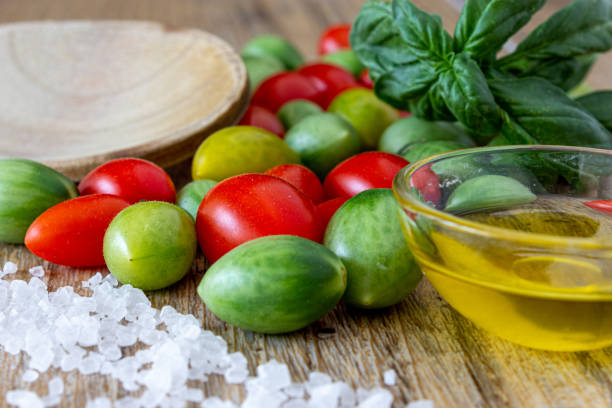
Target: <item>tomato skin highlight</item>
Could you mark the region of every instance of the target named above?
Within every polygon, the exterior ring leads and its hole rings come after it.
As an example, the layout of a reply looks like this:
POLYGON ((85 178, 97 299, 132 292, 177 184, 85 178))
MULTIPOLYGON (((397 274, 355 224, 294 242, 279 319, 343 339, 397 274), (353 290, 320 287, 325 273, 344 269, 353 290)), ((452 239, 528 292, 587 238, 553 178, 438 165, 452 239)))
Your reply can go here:
POLYGON ((392 188, 392 181, 396 174, 404 167, 410 163, 398 155, 384 152, 373 152, 365 152, 351 157, 342 162, 329 172, 323 183, 326 196, 329 199, 337 197, 351 197, 365 190, 376 188, 392 188))
POLYGON ((299 68, 298 73, 310 79, 319 90, 321 94, 320 99, 322 108, 326 110, 334 98, 344 90, 355 87, 359 85, 352 74, 348 71, 336 65, 325 63, 312 63, 299 68))
POLYGON ((267 235, 293 235, 321 242, 323 233, 315 206, 309 198, 290 183, 275 176, 251 173, 239 175, 223 180, 209 191, 200 205, 196 219, 196 228, 200 247, 209 262, 213 263, 230 250, 245 242, 267 235))
POLYGON ((308 78, 296 72, 282 72, 268 78, 261 83, 254 93, 252 99, 252 104, 261 106, 276 114, 281 107, 287 102, 298 99, 305 99, 321 105, 321 93, 315 84, 308 78))
POLYGON ((612 200, 596 200, 594 201, 584 202, 583 204, 589 207, 602 212, 612 215, 612 200))
POLYGON ((103 253, 103 240, 106 229, 115 216, 131 204, 121 197, 105 194, 93 194, 71 199, 58 204, 50 208, 39 216, 30 226, 25 237, 25 245, 33 253, 43 259, 56 264, 77 267, 99 266, 105 264, 103 253))
POLYGON ((349 198, 347 197, 337 197, 325 201, 317 205, 317 210, 319 214, 320 219, 324 229, 326 228, 329 222, 335 213, 349 198))
POLYGON ((319 55, 323 55, 340 50, 350 48, 349 35, 350 35, 351 25, 346 23, 340 23, 329 26, 322 34, 319 40, 318 47, 318 51, 319 55))
POLYGON ((283 164, 267 170, 264 174, 275 176, 280 178, 288 182, 296 187, 308 197, 312 200, 315 205, 321 203, 324 198, 324 194, 323 187, 319 179, 313 171, 301 165, 295 164, 283 164))
POLYGON ((283 125, 274 113, 263 107, 251 104, 247 109, 237 125, 254 126, 266 130, 282 138, 284 137, 284 129, 283 125))
POLYGON ((436 173, 431 170, 431 164, 430 164, 421 168, 414 173, 410 179, 410 186, 415 187, 419 192, 425 201, 433 203, 435 205, 439 204, 441 197, 441 192, 439 184, 439 179, 436 173))
POLYGON ((108 194, 121 197, 131 204, 141 201, 163 201, 174 203, 176 199, 176 192, 174 184, 168 174, 160 167, 149 161, 136 158, 122 158, 109 161, 99 166, 86 175, 79 184, 78 188, 80 195, 99 194, 108 194))

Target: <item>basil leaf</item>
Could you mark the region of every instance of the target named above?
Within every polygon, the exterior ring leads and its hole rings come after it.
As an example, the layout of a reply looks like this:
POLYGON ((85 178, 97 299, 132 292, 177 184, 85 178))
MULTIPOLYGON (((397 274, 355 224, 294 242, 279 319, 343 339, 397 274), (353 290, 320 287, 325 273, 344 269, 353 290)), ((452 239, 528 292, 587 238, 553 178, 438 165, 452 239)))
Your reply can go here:
POLYGON ((498 132, 501 124, 500 111, 489 88, 484 75, 475 61, 464 53, 456 55, 449 70, 444 71, 441 75, 441 81, 443 85, 443 94, 448 108, 456 118, 460 122, 471 132, 482 135, 492 135, 498 132))
POLYGON ((590 93, 576 99, 575 101, 582 107, 590 113, 605 127, 610 131, 612 131, 612 91, 607 90, 605 91, 598 91, 590 93))
POLYGON ((566 59, 606 51, 612 47, 612 2, 608 0, 576 0, 569 5, 556 13, 538 27, 521 43, 513 53, 500 59, 497 66, 504 70, 519 74, 535 71, 536 66, 549 59, 566 59))
POLYGON ((438 77, 437 81, 433 83, 427 92, 422 97, 410 101, 410 107, 409 111, 413 113, 417 117, 431 121, 454 121, 456 120, 454 116, 449 110, 446 104, 443 90, 444 88, 440 77, 438 77))
POLYGON ((566 91, 570 90, 583 81, 599 54, 588 54, 588 55, 559 60, 554 58, 543 60, 529 71, 522 72, 519 76, 533 76, 545 79, 566 91))
POLYGON ((538 144, 584 146, 606 148, 612 148, 612 134, 606 130, 596 118, 580 107, 580 105, 568 97, 563 90, 540 78, 509 78, 507 79, 489 79, 489 86, 498 104, 503 110, 502 134, 513 144, 538 144))
POLYGON ((400 36, 399 31, 394 24, 390 2, 373 0, 364 4, 353 24, 350 36, 351 47, 361 61, 369 70, 371 78, 375 81, 383 74, 402 66, 414 64, 418 59, 412 53, 409 47, 400 36))
POLYGON ((421 96, 427 92, 430 87, 436 80, 438 75, 435 70, 430 64, 418 62, 410 65, 403 66, 380 76, 375 84, 374 90, 378 97, 397 109, 406 110, 410 110, 410 101, 421 96))
POLYGON ((546 0, 467 0, 455 29, 455 49, 458 53, 462 51, 473 58, 481 60, 494 58, 496 54, 508 39, 529 21, 532 15, 543 6, 546 0))
POLYGON ((443 28, 440 16, 429 14, 419 9, 408 0, 392 0, 392 9, 395 25, 397 27, 402 38, 409 48, 411 53, 421 60, 427 60, 437 63, 448 59, 453 52, 453 42, 452 38, 443 28))

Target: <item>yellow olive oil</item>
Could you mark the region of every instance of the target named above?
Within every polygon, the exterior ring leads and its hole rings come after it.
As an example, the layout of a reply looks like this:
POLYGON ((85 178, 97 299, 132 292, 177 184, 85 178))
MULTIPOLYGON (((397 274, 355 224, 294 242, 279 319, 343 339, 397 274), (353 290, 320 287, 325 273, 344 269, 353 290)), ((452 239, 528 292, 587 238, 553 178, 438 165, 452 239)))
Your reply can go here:
POLYGON ((583 199, 550 195, 539 197, 531 203, 506 209, 469 214, 462 217, 468 220, 508 230, 508 237, 504 237, 504 231, 475 233, 442 225, 433 226, 417 216, 415 222, 408 222, 405 231, 416 259, 427 277, 440 293, 454 308, 480 326, 508 340, 534 348, 567 351, 594 349, 612 345, 612 272, 610 242, 612 238, 612 216, 583 205, 583 199), (534 233, 516 237, 516 231, 534 233))

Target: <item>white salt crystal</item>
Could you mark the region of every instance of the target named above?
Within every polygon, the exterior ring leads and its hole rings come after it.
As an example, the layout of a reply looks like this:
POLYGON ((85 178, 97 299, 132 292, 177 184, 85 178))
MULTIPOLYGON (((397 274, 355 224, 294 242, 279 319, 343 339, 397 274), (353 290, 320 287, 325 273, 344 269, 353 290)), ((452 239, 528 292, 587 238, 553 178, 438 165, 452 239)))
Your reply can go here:
POLYGON ((18 270, 18 268, 16 264, 10 261, 5 263, 1 275, 0 273, 0 277, 11 274, 15 274, 18 270))
POLYGON ((348 384, 340 382, 335 382, 330 384, 326 384, 315 387, 310 390, 310 395, 311 397, 309 403, 312 407, 323 408, 329 406, 354 406, 356 402, 355 392, 353 390, 348 384))
POLYGON ((65 315, 60 315, 55 321, 55 336, 58 341, 66 348, 68 348, 75 345, 79 338, 79 331, 75 330, 75 326, 71 322, 65 315))
POLYGON ((43 405, 46 407, 50 407, 57 406, 61 403, 61 396, 59 395, 47 395, 42 398, 43 405))
POLYGON ((114 408, 140 408, 141 406, 139 399, 131 397, 125 397, 115 401, 114 408))
POLYGON ((289 398, 283 393, 279 391, 274 391, 269 389, 261 388, 257 388, 249 391, 246 398, 243 402, 241 406, 243 408, 276 408, 280 407, 282 403, 289 398))
POLYGON ((86 405, 86 408, 111 408, 112 406, 110 399, 109 399, 105 397, 99 397, 93 400, 89 400, 86 405))
POLYGON ((160 330, 144 328, 138 335, 140 341, 147 345, 152 345, 161 343, 164 339, 168 337, 167 333, 160 330))
POLYGON ((46 285, 41 279, 37 277, 32 277, 28 283, 28 287, 34 291, 33 296, 34 296, 39 299, 43 297, 44 296, 46 297, 47 286, 46 285))
POLYGON ((309 379, 307 383, 305 385, 309 393, 313 388, 323 385, 332 383, 331 382, 331 378, 327 375, 323 373, 319 372, 311 372, 309 375, 309 379))
POLYGON ((247 366, 247 361, 244 355, 240 352, 236 352, 228 355, 224 358, 224 363, 230 366, 225 372, 224 376, 227 383, 233 384, 242 383, 247 379, 249 373, 247 366))
POLYGON ((143 384, 149 388, 157 390, 165 394, 174 388, 184 385, 187 379, 188 369, 188 364, 179 347, 174 341, 165 341, 159 348, 154 356, 153 365, 151 369, 147 373, 142 380, 143 384))
POLYGON ((122 353, 115 341, 106 339, 101 341, 98 345, 98 349, 101 354, 109 361, 115 361, 121 359, 122 353))
POLYGON ((29 269, 29 272, 32 276, 40 278, 44 276, 45 275, 45 271, 43 267, 41 266, 36 266, 29 269))
POLYGON ((389 386, 393 386, 396 384, 396 380, 397 376, 395 371, 393 369, 389 369, 391 370, 388 370, 383 373, 384 383, 389 386))
POLYGON ((8 287, 0 286, 0 310, 1 310, 5 309, 9 301, 9 291, 8 287))
POLYGON ((433 401, 429 400, 416 400, 418 401, 413 401, 409 403, 406 407, 407 408, 434 408, 434 404, 433 401))
POLYGON ((96 345, 99 340, 99 330, 100 324, 99 320, 91 316, 87 316, 89 317, 84 317, 80 320, 79 325, 80 326, 78 342, 81 346, 87 347, 96 345))
POLYGON ((369 391, 369 394, 367 398, 359 403, 358 408, 390 408, 393 401, 393 397, 391 393, 387 390, 380 388, 376 388, 369 391))
POLYGON ((201 407, 204 408, 237 408, 237 405, 233 403, 234 402, 228 400, 224 401, 217 397, 209 397, 211 398, 207 398, 202 402, 201 407))
POLYGON ((32 350, 32 353, 30 353, 31 359, 29 363, 30 367, 37 370, 41 372, 47 371, 53 361, 55 356, 52 350, 46 345, 42 345, 37 348, 32 350))
POLYGON ((81 360, 78 367, 79 371, 83 374, 87 375, 99 372, 103 359, 101 355, 94 352, 90 352, 87 357, 81 360))
POLYGON ((59 377, 55 377, 49 381, 48 386, 49 394, 52 395, 60 395, 63 393, 64 389, 64 384, 61 378, 59 377))
POLYGON ((34 393, 30 391, 22 390, 14 390, 12 391, 8 391, 6 395, 6 402, 10 405, 15 405, 21 408, 44 408, 44 405, 41 399, 34 393))
POLYGON ((144 364, 149 363, 154 361, 155 356, 152 350, 150 349, 141 349, 136 352, 134 356, 136 361, 141 364, 144 364))
POLYGON ((310 406, 309 403, 302 399, 292 399, 282 404, 282 408, 311 408, 311 404, 310 406))
POLYGON ((160 320, 165 323, 168 324, 168 322, 172 322, 174 318, 178 315, 178 312, 171 306, 165 305, 167 306, 163 306, 160 312, 160 320))
POLYGON ((101 283, 108 282, 112 287, 116 287, 118 285, 118 281, 117 280, 113 275, 109 273, 102 279, 101 283))
POLYGON ((240 384, 245 382, 249 375, 248 369, 230 368, 225 372, 224 376, 227 383, 232 384, 240 384))
POLYGON ((258 376, 257 381, 258 385, 269 390, 279 390, 291 384, 290 374, 288 368, 285 364, 280 363, 273 359, 266 363, 257 367, 258 376))
POLYGON ((117 340, 117 345, 124 347, 131 346, 137 342, 138 338, 134 330, 127 326, 119 325, 116 328, 115 333, 117 340))
POLYGON ((291 398, 303 398, 305 394, 305 389, 303 384, 291 384, 288 386, 283 388, 282 390, 285 394, 291 398))
POLYGON ((184 395, 185 400, 192 402, 200 402, 204 399, 204 395, 202 390, 201 389, 193 388, 187 388, 184 393, 183 395, 184 395))
POLYGON ((37 371, 33 370, 26 370, 23 376, 22 377, 22 381, 27 382, 32 382, 39 378, 39 374, 37 371))
POLYGON ((60 365, 61 370, 65 372, 67 372, 71 371, 75 369, 79 366, 81 359, 79 356, 72 354, 66 354, 62 359, 60 365))
POLYGON ((102 276, 100 272, 98 272, 86 281, 82 281, 82 287, 92 288, 92 289, 96 287, 100 284, 102 280, 102 276))

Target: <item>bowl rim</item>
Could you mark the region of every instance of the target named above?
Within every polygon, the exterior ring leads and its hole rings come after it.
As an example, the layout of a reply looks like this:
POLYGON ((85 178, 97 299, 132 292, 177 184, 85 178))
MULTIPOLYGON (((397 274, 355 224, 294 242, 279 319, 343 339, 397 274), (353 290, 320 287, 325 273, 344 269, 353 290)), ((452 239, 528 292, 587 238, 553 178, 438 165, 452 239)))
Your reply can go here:
POLYGON ((510 151, 531 151, 535 150, 550 151, 582 152, 607 155, 612 159, 612 150, 572 146, 548 145, 508 145, 503 146, 479 147, 457 150, 431 156, 408 165, 398 172, 393 181, 393 190, 398 200, 402 206, 407 206, 413 211, 424 215, 452 230, 490 238, 546 246, 570 246, 577 249, 604 250, 612 250, 612 239, 603 237, 565 237, 548 234, 519 231, 493 226, 459 217, 434 208, 415 198, 409 191, 410 187, 408 181, 417 170, 438 160, 461 156, 471 155, 476 153, 510 151))

